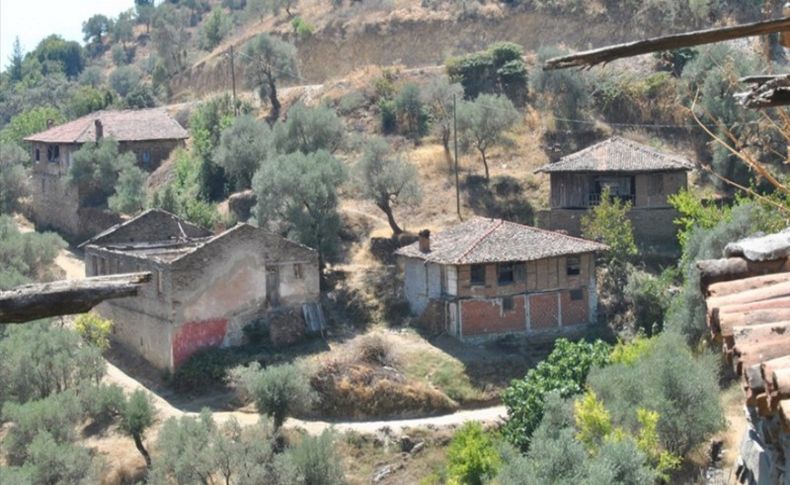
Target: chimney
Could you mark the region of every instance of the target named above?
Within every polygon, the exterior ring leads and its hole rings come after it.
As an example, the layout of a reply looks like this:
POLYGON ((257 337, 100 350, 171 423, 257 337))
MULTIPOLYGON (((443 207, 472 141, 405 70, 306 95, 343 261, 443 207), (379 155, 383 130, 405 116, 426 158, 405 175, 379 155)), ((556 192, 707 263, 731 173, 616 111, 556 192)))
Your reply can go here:
POLYGON ((425 229, 419 232, 419 248, 420 252, 427 253, 431 252, 430 243, 430 230, 425 229))
POLYGON ((103 137, 103 126, 101 120, 97 119, 94 121, 95 127, 95 141, 98 143, 103 137))
POLYGON ((52 118, 48 119, 47 119, 46 123, 47 129, 51 128, 53 127, 55 123, 54 119, 50 119, 52 118))

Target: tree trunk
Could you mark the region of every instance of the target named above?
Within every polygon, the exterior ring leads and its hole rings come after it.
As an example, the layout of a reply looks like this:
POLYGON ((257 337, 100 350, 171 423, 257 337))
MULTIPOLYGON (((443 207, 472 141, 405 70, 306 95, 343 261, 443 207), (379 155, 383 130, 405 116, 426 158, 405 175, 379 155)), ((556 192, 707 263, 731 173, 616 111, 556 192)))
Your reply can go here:
POLYGON ((383 202, 376 205, 386 214, 388 222, 393 232, 393 236, 397 236, 404 232, 398 225, 395 220, 391 206, 388 202, 383 202))
POLYGON ((280 103, 277 96, 276 84, 273 76, 269 76, 269 98, 271 106, 271 111, 266 121, 272 126, 279 118, 281 107, 280 103))
POLYGON ((151 468, 151 460, 150 456, 148 452, 145 448, 142 441, 140 434, 135 434, 133 437, 135 445, 138 450, 144 458, 147 468, 151 468))
POLYGON ((487 183, 490 179, 489 174, 489 167, 487 163, 487 160, 485 150, 481 149, 479 149, 479 150, 481 154, 485 170, 485 177, 487 183))

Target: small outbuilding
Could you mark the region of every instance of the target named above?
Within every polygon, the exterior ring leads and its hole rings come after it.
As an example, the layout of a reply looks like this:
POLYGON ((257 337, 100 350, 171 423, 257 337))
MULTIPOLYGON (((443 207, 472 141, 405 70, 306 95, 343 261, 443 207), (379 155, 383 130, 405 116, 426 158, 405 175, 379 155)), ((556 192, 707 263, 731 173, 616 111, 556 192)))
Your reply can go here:
POLYGON ((679 214, 669 205, 668 197, 687 187, 687 173, 694 167, 691 163, 676 155, 661 152, 651 147, 619 137, 613 137, 539 168, 536 172, 550 174, 550 209, 538 214, 539 226, 552 230, 561 230, 575 236, 581 235, 581 217, 598 204, 605 189, 613 196, 632 205, 629 217, 632 221, 636 240, 643 248, 670 249, 677 247, 675 221, 679 214))
POLYGON ((404 273, 405 294, 413 314, 419 316, 421 323, 446 332, 460 339, 500 336, 504 334, 536 334, 561 331, 597 321, 597 299, 595 273, 595 253, 607 250, 607 245, 503 220, 476 217, 434 235, 423 230, 418 241, 395 252, 404 273))
POLYGON ((236 346, 244 342, 244 327, 255 322, 266 321, 267 317, 286 313, 297 316, 290 321, 303 336, 306 322, 321 318, 318 258, 316 251, 265 230, 243 223, 216 235, 165 211, 152 209, 129 221, 111 228, 83 244, 87 276, 147 271, 154 275, 137 296, 107 301, 97 307, 98 312, 115 323, 113 338, 141 355, 158 368, 174 370, 195 352, 208 347, 236 346))

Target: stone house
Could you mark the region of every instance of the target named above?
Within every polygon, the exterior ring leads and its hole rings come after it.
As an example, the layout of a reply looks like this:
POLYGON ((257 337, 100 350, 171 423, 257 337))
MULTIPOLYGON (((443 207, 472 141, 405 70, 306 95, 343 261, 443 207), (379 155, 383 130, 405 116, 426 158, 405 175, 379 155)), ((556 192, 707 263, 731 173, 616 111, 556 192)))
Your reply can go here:
POLYGON ((56 229, 72 240, 83 240, 118 222, 118 217, 94 206, 80 190, 68 183, 66 177, 71 166, 74 153, 86 143, 96 143, 106 136, 118 140, 120 152, 134 152, 139 166, 148 172, 154 171, 173 149, 183 144, 188 135, 187 131, 162 108, 153 109, 95 112, 61 125, 51 126, 45 131, 24 138, 31 146, 32 167, 31 186, 32 203, 31 214, 38 227, 56 229))
POLYGON ((464 340, 518 333, 525 334, 557 333, 597 321, 597 298, 595 278, 595 253, 608 249, 602 244, 503 220, 476 217, 432 236, 427 230, 420 233, 420 240, 395 252, 404 273, 405 294, 413 314, 418 315, 422 324, 464 340))
POLYGON ((676 231, 673 221, 679 214, 668 204, 668 197, 687 187, 687 173, 694 167, 687 160, 620 137, 613 137, 539 168, 536 172, 550 174, 550 209, 538 214, 539 226, 552 230, 561 230, 575 236, 581 235, 581 217, 600 202, 601 193, 608 187, 613 196, 633 204, 629 216, 633 223, 635 239, 640 246, 660 250, 677 248, 676 231))
MULTIPOLYGON (((154 275, 137 297, 107 301, 96 307, 99 314, 115 322, 113 339, 141 355, 158 368, 174 370, 195 352, 207 347, 232 346, 244 343, 244 326, 283 310, 296 310, 297 315, 315 314, 320 296, 318 258, 316 251, 254 226, 241 224, 216 235, 162 210, 153 209, 103 232, 81 245, 85 252, 86 276, 147 271, 154 275)), ((304 325, 304 320, 293 323, 304 325)))

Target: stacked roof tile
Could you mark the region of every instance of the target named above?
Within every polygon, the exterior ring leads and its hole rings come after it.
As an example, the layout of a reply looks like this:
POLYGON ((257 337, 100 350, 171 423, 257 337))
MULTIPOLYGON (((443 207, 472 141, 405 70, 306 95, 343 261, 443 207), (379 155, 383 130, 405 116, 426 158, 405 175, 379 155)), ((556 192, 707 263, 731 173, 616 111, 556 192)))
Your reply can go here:
POLYGON ((789 483, 790 473, 790 259, 790 229, 780 233, 747 239, 729 244, 725 250, 724 259, 700 261, 701 289, 706 302, 708 325, 713 336, 720 341, 727 361, 741 379, 745 395, 745 404, 749 425, 741 446, 741 461, 736 472, 740 483, 789 483))
POLYGON ((574 153, 566 156, 555 163, 551 163, 538 168, 536 172, 552 173, 557 172, 643 172, 691 170, 694 166, 685 159, 677 156, 657 151, 652 147, 619 137, 613 137, 574 153))

